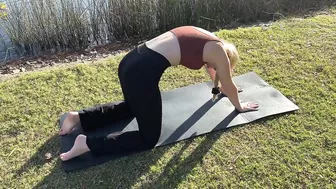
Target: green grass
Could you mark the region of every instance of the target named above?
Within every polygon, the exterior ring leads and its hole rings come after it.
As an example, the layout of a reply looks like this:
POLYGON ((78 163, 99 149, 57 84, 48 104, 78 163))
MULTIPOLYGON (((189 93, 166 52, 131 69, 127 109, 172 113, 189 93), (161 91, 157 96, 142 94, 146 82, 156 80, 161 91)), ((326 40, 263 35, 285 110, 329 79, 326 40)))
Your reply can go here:
MULTIPOLYGON (((117 66, 123 55, 99 63, 75 65, 65 68, 59 68, 26 74, 21 76, 7 79, 0 83, 0 101, 1 105, 0 120, 0 187, 7 188, 140 188, 317 188, 336 188, 336 182, 336 91, 336 12, 334 8, 331 14, 302 19, 286 19, 275 23, 267 28, 257 27, 241 28, 229 31, 219 31, 217 35, 238 45, 242 60, 237 68, 238 74, 254 71, 270 84, 279 90, 286 96, 296 102, 300 109, 294 113, 274 116, 226 131, 216 132, 168 146, 113 161, 69 174, 64 173, 59 158, 60 140, 57 134, 57 119, 61 113, 98 104, 123 99, 117 76, 117 66), (49 152, 54 157, 49 161, 44 160, 44 155, 49 152)), ((162 91, 210 80, 204 70, 193 71, 180 67, 167 69, 160 84, 162 91)))

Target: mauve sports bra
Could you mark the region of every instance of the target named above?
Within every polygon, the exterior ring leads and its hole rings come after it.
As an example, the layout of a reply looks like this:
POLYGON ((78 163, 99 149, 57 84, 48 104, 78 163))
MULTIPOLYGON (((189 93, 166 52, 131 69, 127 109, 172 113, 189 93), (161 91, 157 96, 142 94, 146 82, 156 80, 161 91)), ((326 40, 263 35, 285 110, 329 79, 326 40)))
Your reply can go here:
POLYGON ((199 69, 205 64, 206 64, 203 60, 203 50, 206 43, 210 41, 217 41, 222 42, 216 37, 214 37, 206 34, 200 31, 194 27, 192 26, 183 26, 181 27, 175 28, 171 30, 170 31, 175 34, 179 42, 180 47, 181 51, 181 60, 180 64, 188 68, 193 69, 199 69))

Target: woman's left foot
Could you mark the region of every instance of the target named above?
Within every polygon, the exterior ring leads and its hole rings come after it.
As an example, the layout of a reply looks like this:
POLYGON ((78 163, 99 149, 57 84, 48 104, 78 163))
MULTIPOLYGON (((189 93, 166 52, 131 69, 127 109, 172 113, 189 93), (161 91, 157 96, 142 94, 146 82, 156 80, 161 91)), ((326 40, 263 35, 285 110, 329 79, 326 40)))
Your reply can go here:
POLYGON ((70 133, 74 128, 76 125, 76 124, 80 122, 80 120, 78 112, 69 112, 63 123, 59 132, 59 135, 66 135, 70 133))
POLYGON ((60 158, 62 161, 66 161, 83 154, 89 151, 90 151, 86 143, 86 136, 81 134, 79 135, 78 135, 75 141, 74 145, 71 149, 71 150, 65 153, 60 154, 60 158))

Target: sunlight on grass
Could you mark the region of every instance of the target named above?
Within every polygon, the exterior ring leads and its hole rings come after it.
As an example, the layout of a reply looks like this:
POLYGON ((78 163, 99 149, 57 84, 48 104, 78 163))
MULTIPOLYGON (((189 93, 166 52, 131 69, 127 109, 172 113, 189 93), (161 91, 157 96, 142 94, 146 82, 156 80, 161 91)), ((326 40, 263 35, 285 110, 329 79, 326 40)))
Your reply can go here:
MULTIPOLYGON (((236 44, 241 54, 241 61, 237 68, 237 75, 251 71, 255 72, 299 106, 300 110, 295 113, 275 116, 223 132, 217 132, 139 154, 69 174, 64 173, 58 158, 60 141, 57 135, 57 120, 59 115, 70 110, 80 109, 98 104, 123 99, 117 76, 118 63, 124 55, 120 55, 107 61, 90 64, 83 64, 26 74, 22 76, 5 80, 0 83, 0 101, 1 105, 0 120, 1 147, 0 154, 1 187, 8 188, 80 188, 110 187, 135 188, 215 188, 219 187, 232 188, 240 187, 245 188, 333 188, 336 184, 336 130, 335 126, 336 80, 336 44, 336 16, 333 8, 333 14, 317 16, 305 19, 291 18, 274 23, 268 27, 252 27, 218 31, 217 35, 236 44), (44 155, 49 152, 54 157, 49 161, 45 160, 44 155)), ((176 68, 169 68, 163 76, 160 86, 162 91, 210 80, 204 70, 192 71, 180 66, 176 68)))

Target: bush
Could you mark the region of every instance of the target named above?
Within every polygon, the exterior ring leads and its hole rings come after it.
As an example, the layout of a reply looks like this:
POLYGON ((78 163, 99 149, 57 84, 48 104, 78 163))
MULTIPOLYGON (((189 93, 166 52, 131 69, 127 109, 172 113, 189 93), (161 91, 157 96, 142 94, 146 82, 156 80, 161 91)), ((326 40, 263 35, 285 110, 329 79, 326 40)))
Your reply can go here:
POLYGON ((183 25, 193 25, 202 27, 210 30, 217 29, 234 22, 245 23, 260 20, 267 20, 274 19, 276 15, 298 14, 307 11, 320 9, 327 5, 333 4, 333 0, 301 0, 297 1, 287 0, 159 0, 88 0, 84 1, 78 0, 39 0, 21 1, 7 1, 8 11, 5 21, 2 25, 19 53, 24 55, 31 54, 35 55, 40 52, 51 52, 86 48, 89 45, 106 44, 114 41, 131 37, 150 37, 166 31, 172 28, 183 25))

